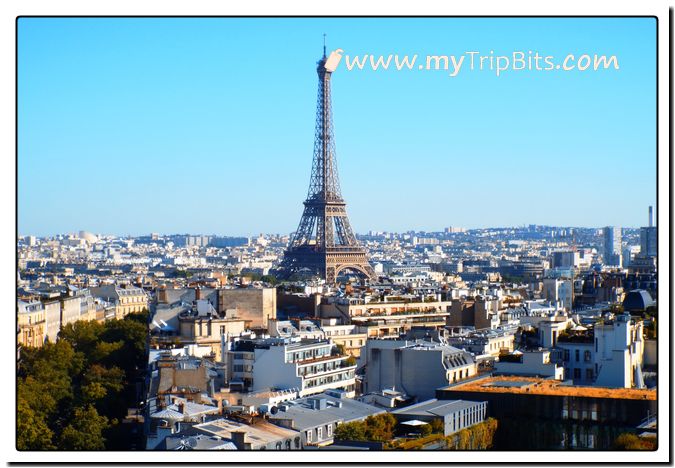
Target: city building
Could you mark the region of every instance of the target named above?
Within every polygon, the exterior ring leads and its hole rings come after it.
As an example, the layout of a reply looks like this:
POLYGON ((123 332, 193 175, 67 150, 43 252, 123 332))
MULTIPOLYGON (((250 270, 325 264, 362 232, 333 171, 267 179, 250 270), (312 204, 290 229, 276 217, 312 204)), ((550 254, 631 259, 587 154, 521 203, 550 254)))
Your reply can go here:
MULTIPOLYGON (((149 304, 148 297, 144 290, 136 287, 112 285, 105 285, 91 288, 91 293, 95 298, 99 298, 114 305, 115 313, 115 318, 120 319, 131 313, 138 313, 147 309, 149 304)), ((62 319, 62 324, 67 322, 62 319)))
POLYGON ((251 340, 240 339, 233 342, 230 349, 226 352, 227 358, 228 379, 230 388, 241 388, 253 392, 270 389, 281 390, 296 389, 300 397, 323 392, 329 389, 344 389, 349 397, 353 397, 355 390, 355 375, 356 365, 350 356, 338 354, 333 343, 329 340, 320 340, 292 338, 267 338, 269 339, 251 340))
POLYGON ((240 319, 246 322, 248 328, 259 328, 266 329, 268 325, 268 320, 276 318, 277 309, 276 296, 276 288, 260 288, 250 287, 248 288, 223 288, 218 291, 218 313, 229 319, 240 319))
POLYGON ((302 446, 323 446, 332 444, 335 430, 339 424, 363 420, 369 416, 385 413, 385 410, 354 399, 346 398, 344 392, 332 390, 327 390, 326 392, 309 397, 283 403, 277 407, 277 411, 269 416, 269 421, 274 424, 301 432, 302 446))
POLYGON ((498 361, 494 363, 494 375, 516 375, 551 378, 558 380, 563 380, 564 376, 564 368, 551 360, 551 352, 546 349, 517 351, 512 353, 500 355, 498 361))
POLYGON ((621 260, 622 252, 622 232, 620 227, 605 227, 603 230, 603 256, 605 265, 618 266, 622 264, 621 260))
POLYGON ((458 432, 461 430, 483 422, 486 418, 487 410, 487 403, 483 401, 441 400, 434 398, 405 407, 393 410, 391 413, 401 425, 423 422, 428 424, 435 420, 442 420, 444 431, 444 436, 449 436, 458 432))
POLYGON ((364 365, 366 370, 363 393, 376 392, 386 389, 398 389, 420 400, 432 398, 436 388, 474 376, 477 372, 477 365, 471 354, 463 350, 444 344, 430 341, 384 340, 369 339, 361 355, 360 364, 364 365))

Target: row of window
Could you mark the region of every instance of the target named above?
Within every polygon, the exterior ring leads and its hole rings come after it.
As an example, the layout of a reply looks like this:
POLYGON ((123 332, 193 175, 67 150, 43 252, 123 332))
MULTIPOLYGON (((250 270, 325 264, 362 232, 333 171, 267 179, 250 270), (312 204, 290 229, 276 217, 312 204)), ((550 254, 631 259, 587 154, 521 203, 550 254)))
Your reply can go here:
POLYGON ((316 428, 316 434, 317 436, 315 441, 314 437, 315 430, 311 429, 306 431, 306 437, 307 443, 317 442, 321 442, 324 438, 324 428, 326 429, 325 433, 326 435, 326 439, 329 439, 333 437, 333 424, 329 424, 324 426, 320 426, 316 428))
POLYGON ((466 427, 482 422, 485 418, 486 410, 486 406, 482 405, 464 409, 460 412, 454 412, 451 424, 451 432, 455 432, 466 427))
POLYGON ((286 353, 285 358, 287 363, 320 358, 331 354, 331 347, 323 347, 321 348, 304 351, 292 352, 286 353))
MULTIPOLYGON (((592 354, 590 350, 585 350, 584 353, 584 362, 591 362, 592 360, 592 354)), ((566 349, 564 351, 564 356, 563 358, 565 362, 569 362, 570 360, 570 350, 566 349)), ((580 361, 580 351, 579 349, 575 349, 575 354, 574 352, 575 357, 575 361, 578 362, 580 361)))
POLYGON ((349 380, 354 378, 354 371, 352 370, 345 373, 334 374, 332 375, 306 380, 304 387, 306 388, 310 388, 327 384, 349 380))

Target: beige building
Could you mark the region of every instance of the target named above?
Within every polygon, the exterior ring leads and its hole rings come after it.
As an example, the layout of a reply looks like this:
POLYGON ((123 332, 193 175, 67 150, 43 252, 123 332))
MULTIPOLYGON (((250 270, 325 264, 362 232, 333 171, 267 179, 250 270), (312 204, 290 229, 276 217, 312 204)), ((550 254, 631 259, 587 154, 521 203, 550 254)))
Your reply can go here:
POLYGON ((18 344, 22 346, 35 347, 42 347, 46 336, 46 323, 44 305, 40 302, 35 302, 27 303, 19 300, 18 305, 18 344))
POLYGON ((241 319, 226 319, 214 317, 198 316, 179 316, 179 339, 182 344, 197 344, 203 346, 210 346, 217 362, 222 360, 221 345, 221 336, 225 335, 227 341, 227 336, 238 336, 245 331, 245 321, 241 319))
POLYGON ((266 329, 268 325, 268 319, 275 319, 277 307, 276 300, 276 288, 238 288, 236 289, 220 289, 218 295, 218 312, 222 315, 229 319, 240 319, 246 321, 249 328, 262 328, 266 329))
POLYGON ((410 302, 398 301, 372 302, 366 303, 361 300, 347 299, 322 302, 319 307, 320 316, 325 319, 334 318, 345 323, 357 325, 361 333, 365 333, 368 338, 377 338, 398 337, 408 331, 415 326, 434 327, 442 327, 446 325, 450 305, 450 301, 410 302))
POLYGON ((330 339, 334 344, 343 346, 346 354, 350 355, 357 358, 360 357, 361 349, 366 343, 368 336, 366 332, 359 331, 360 329, 355 325, 325 325, 321 327, 324 332, 325 337, 330 339))
POLYGON ((114 305, 115 309, 115 318, 120 319, 131 313, 141 312, 148 307, 148 297, 144 290, 140 288, 127 286, 106 285, 104 286, 91 288, 92 295, 101 299, 114 305))

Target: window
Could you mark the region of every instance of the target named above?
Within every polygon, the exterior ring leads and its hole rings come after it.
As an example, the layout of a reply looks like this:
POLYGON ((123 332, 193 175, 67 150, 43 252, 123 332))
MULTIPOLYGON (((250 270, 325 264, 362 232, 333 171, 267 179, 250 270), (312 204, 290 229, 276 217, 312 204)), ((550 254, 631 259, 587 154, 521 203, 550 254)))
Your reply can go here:
POLYGON ((578 349, 576 349, 575 352, 575 361, 578 362, 580 358, 580 353, 578 349))
POLYGON ((321 440, 323 437, 323 429, 322 427, 318 427, 317 430, 317 440, 321 440))
POLYGON ((570 359, 570 351, 567 349, 565 349, 564 352, 564 361, 568 362, 570 359))
POLYGON ((330 425, 327 425, 327 435, 328 437, 332 437, 333 433, 333 428, 332 424, 328 424, 330 425))
POLYGON ((581 377, 581 369, 579 368, 574 368, 573 373, 573 378, 576 379, 580 379, 581 377))
POLYGON ((308 443, 310 443, 312 442, 312 438, 313 432, 312 430, 308 430, 307 432, 306 430, 306 439, 308 443))
POLYGON ((588 380, 592 380, 594 376, 593 373, 593 369, 591 368, 587 368, 586 371, 586 379, 588 380))
POLYGON ((590 350, 586 350, 585 352, 584 350, 584 361, 586 362, 590 362, 591 360, 591 352, 590 350))

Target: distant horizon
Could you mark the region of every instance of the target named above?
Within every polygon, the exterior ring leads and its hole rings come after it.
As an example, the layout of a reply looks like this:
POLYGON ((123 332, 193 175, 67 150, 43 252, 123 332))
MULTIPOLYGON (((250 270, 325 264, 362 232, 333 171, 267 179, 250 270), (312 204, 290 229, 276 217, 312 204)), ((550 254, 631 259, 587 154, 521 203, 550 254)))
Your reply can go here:
MULTIPOLYGON (((99 236, 132 237, 141 237, 156 234, 160 236, 178 236, 182 235, 199 236, 236 237, 255 237, 261 235, 272 235, 287 236, 295 231, 291 231, 287 233, 269 231, 257 232, 249 234, 225 234, 209 232, 166 232, 154 231, 139 233, 125 233, 99 232, 83 229, 55 233, 45 234, 18 233, 19 238, 31 236, 38 238, 42 238, 71 235, 77 235, 81 232, 93 234, 99 236)), ((531 225, 538 227, 545 227, 555 229, 593 229, 598 230, 608 227, 618 227, 622 229, 638 230, 643 227, 647 227, 646 222, 644 226, 574 226, 550 225, 529 223, 524 225, 471 227, 461 226, 445 226, 464 229, 468 231, 506 229, 521 229, 529 227, 531 225)), ((392 234, 425 233, 431 234, 444 233, 444 228, 437 230, 425 230, 421 229, 417 230, 409 229, 401 231, 396 231, 377 229, 372 229, 365 231, 356 231, 356 235, 368 235, 369 231, 392 234)), ((652 227, 658 227, 655 223, 652 227)))
POLYGON ((441 224, 470 225, 477 220, 496 225, 521 225, 535 217, 541 224, 643 226, 648 205, 656 206, 656 18, 442 18, 114 18, 20 17, 17 21, 17 171, 18 231, 35 233, 72 232, 72 226, 87 224, 92 232, 293 232, 300 220, 311 172, 317 89, 316 61, 321 57, 324 32, 329 51, 340 47, 350 56, 368 54, 460 54, 470 50, 499 55, 525 50, 563 58, 567 54, 616 54, 620 69, 561 72, 511 71, 500 76, 466 69, 454 78, 445 71, 337 70, 331 79, 337 166, 349 218, 354 231, 404 232, 408 225, 422 226, 427 233, 444 229, 441 224))

